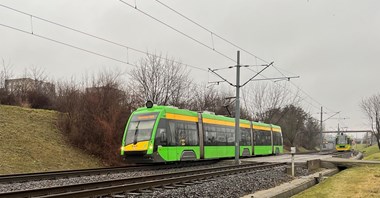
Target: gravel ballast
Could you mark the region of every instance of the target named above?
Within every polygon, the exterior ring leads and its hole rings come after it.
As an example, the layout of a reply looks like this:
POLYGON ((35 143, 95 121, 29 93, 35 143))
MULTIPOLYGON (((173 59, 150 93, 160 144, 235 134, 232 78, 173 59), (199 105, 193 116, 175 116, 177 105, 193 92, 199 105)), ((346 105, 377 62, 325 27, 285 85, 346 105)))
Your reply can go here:
MULTIPOLYGON (((282 166, 265 170, 258 171, 239 174, 220 177, 212 181, 206 181, 201 184, 189 185, 189 186, 173 189, 167 189, 160 191, 155 191, 152 193, 143 193, 139 195, 126 195, 130 198, 141 197, 145 198, 151 197, 164 198, 171 197, 175 198, 182 197, 207 197, 230 198, 237 198, 246 195, 251 194, 259 190, 262 190, 274 187, 282 183, 287 182, 292 180, 292 177, 284 173, 286 166, 282 166)), ((307 175, 307 170, 298 167, 296 170, 298 175, 307 175)))
MULTIPOLYGON (((191 185, 174 189, 165 189, 151 193, 132 195, 127 195, 127 197, 238 197, 255 192, 255 191, 270 188, 285 182, 292 180, 292 178, 285 174, 285 166, 264 170, 238 174, 234 175, 219 177, 211 181, 204 181, 203 183, 191 185)), ((215 167, 228 165, 222 162, 210 165, 198 166, 170 169, 147 171, 135 171, 113 174, 88 176, 60 179, 36 181, 6 184, 0 184, 0 193, 3 192, 17 191, 31 189, 45 188, 57 186, 61 186, 101 181, 127 178, 144 176, 156 174, 161 174, 181 171, 215 167)), ((308 170, 297 168, 297 175, 306 175, 308 170)))

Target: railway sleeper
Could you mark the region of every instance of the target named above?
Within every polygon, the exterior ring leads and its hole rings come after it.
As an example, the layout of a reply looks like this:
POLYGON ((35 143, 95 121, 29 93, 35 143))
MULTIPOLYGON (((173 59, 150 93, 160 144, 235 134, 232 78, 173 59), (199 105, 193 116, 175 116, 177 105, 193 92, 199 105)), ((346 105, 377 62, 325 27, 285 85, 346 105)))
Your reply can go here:
POLYGON ((143 195, 141 194, 143 193, 133 192, 129 192, 124 194, 128 195, 137 196, 143 195))
POLYGON ((163 188, 166 189, 175 189, 177 187, 164 185, 163 188))
POLYGON ((185 187, 187 186, 179 183, 177 183, 172 185, 175 187, 185 187))
POLYGON ((153 190, 151 191, 163 191, 164 189, 163 188, 153 187, 149 189, 153 190))
POLYGON ((193 182, 184 182, 181 184, 188 185, 195 185, 195 183, 193 182))
POLYGON ((141 189, 137 190, 138 193, 142 193, 147 194, 153 193, 153 191, 149 189, 141 189))
POLYGON ((198 180, 194 180, 190 182, 193 182, 191 183, 198 184, 203 184, 204 182, 198 180))
POLYGON ((127 197, 124 195, 116 194, 114 195, 110 195, 110 197, 115 198, 123 198, 127 197))

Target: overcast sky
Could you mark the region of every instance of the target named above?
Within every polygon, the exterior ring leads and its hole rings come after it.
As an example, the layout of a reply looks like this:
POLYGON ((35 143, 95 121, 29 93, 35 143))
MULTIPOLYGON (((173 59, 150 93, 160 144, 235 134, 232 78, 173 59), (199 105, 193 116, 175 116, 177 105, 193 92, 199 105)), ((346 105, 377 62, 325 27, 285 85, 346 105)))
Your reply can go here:
MULTIPOLYGON (((336 129, 338 124, 349 129, 368 129, 368 123, 358 105, 363 98, 379 93, 380 78, 378 77, 380 70, 378 63, 380 52, 380 1, 372 0, 355 1, 351 0, 234 0, 227 1, 215 0, 203 1, 161 0, 165 4, 246 50, 269 62, 274 61, 276 67, 288 76, 300 75, 291 81, 310 95, 316 102, 304 94, 306 108, 318 119, 321 103, 328 112, 325 117, 331 116, 333 111, 342 111, 337 117, 350 118, 343 120, 331 119, 326 122, 327 130, 336 129)), ((86 0, 56 0, 52 1, 32 0, 0 0, 0 4, 92 34, 139 50, 163 54, 180 60, 184 63, 206 69, 227 67, 235 64, 235 62, 157 22, 138 11, 117 0, 104 0, 100 1, 86 0)), ((43 68, 49 76, 55 79, 64 79, 98 71, 104 68, 117 68, 128 71, 132 66, 65 46, 22 32, 0 26, 0 57, 12 65, 15 76, 21 76, 25 68, 33 66, 43 68)), ((63 42, 125 62, 136 63, 144 55, 125 48, 79 34, 74 32, 16 12, 0 6, 0 24, 9 26, 31 32, 33 26, 33 33, 63 42)), ((163 21, 221 53, 235 60, 237 48, 230 45, 181 17, 153 0, 124 0, 126 2, 163 21)), ((191 77, 200 82, 219 80, 207 72, 191 68, 191 77)), ((264 63, 245 52, 241 52, 241 63, 251 65, 264 63)), ((282 75, 275 69, 271 68, 263 73, 266 77, 278 77, 282 75)), ((220 73, 235 82, 235 70, 227 70, 220 73)), ((255 73, 242 68, 242 81, 246 80, 255 73)))

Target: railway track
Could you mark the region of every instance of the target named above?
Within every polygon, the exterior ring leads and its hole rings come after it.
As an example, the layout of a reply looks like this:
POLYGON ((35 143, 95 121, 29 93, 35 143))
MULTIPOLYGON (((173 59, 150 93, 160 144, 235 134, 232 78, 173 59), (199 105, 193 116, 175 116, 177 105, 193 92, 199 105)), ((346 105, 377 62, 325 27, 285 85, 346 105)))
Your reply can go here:
POLYGON ((210 168, 204 168, 195 170, 174 172, 175 173, 158 174, 146 176, 104 181, 55 187, 37 189, 0 193, 0 197, 47 197, 88 197, 112 195, 125 194, 132 192, 139 192, 148 190, 151 191, 157 188, 176 188, 201 182, 208 179, 226 175, 235 174, 245 172, 262 170, 285 165, 285 163, 273 163, 269 164, 246 164, 237 166, 233 165, 210 168))
POLYGON ((189 163, 176 164, 156 165, 158 164, 133 165, 117 167, 102 168, 73 170, 61 171, 42 172, 34 173, 19 174, 5 175, 0 175, 0 184, 9 183, 16 183, 34 181, 55 179, 77 177, 98 175, 113 174, 134 171, 159 170, 165 169, 180 168, 191 166, 196 166, 207 165, 212 164, 218 161, 213 161, 209 161, 193 163, 189 162, 189 163))

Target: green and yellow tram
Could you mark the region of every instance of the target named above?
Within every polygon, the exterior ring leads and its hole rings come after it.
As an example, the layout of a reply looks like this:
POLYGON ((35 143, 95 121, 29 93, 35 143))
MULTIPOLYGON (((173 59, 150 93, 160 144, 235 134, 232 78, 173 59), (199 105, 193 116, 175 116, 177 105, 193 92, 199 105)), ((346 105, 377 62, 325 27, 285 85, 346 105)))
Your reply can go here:
POLYGON ((351 151, 352 140, 351 139, 348 135, 341 133, 339 134, 337 134, 336 139, 336 150, 339 151, 351 151))
MULTIPOLYGON (((192 161, 208 159, 231 158, 235 156, 235 129, 234 131, 235 119, 206 112, 201 113, 169 106, 153 106, 152 103, 146 107, 140 108, 133 112, 127 123, 122 143, 121 154, 126 161, 136 163, 144 163, 186 161, 192 161)), ((245 120, 240 120, 240 131, 241 135, 240 146, 240 157, 247 157, 257 155, 267 155, 283 153, 283 142, 281 130, 279 126, 245 120)))

